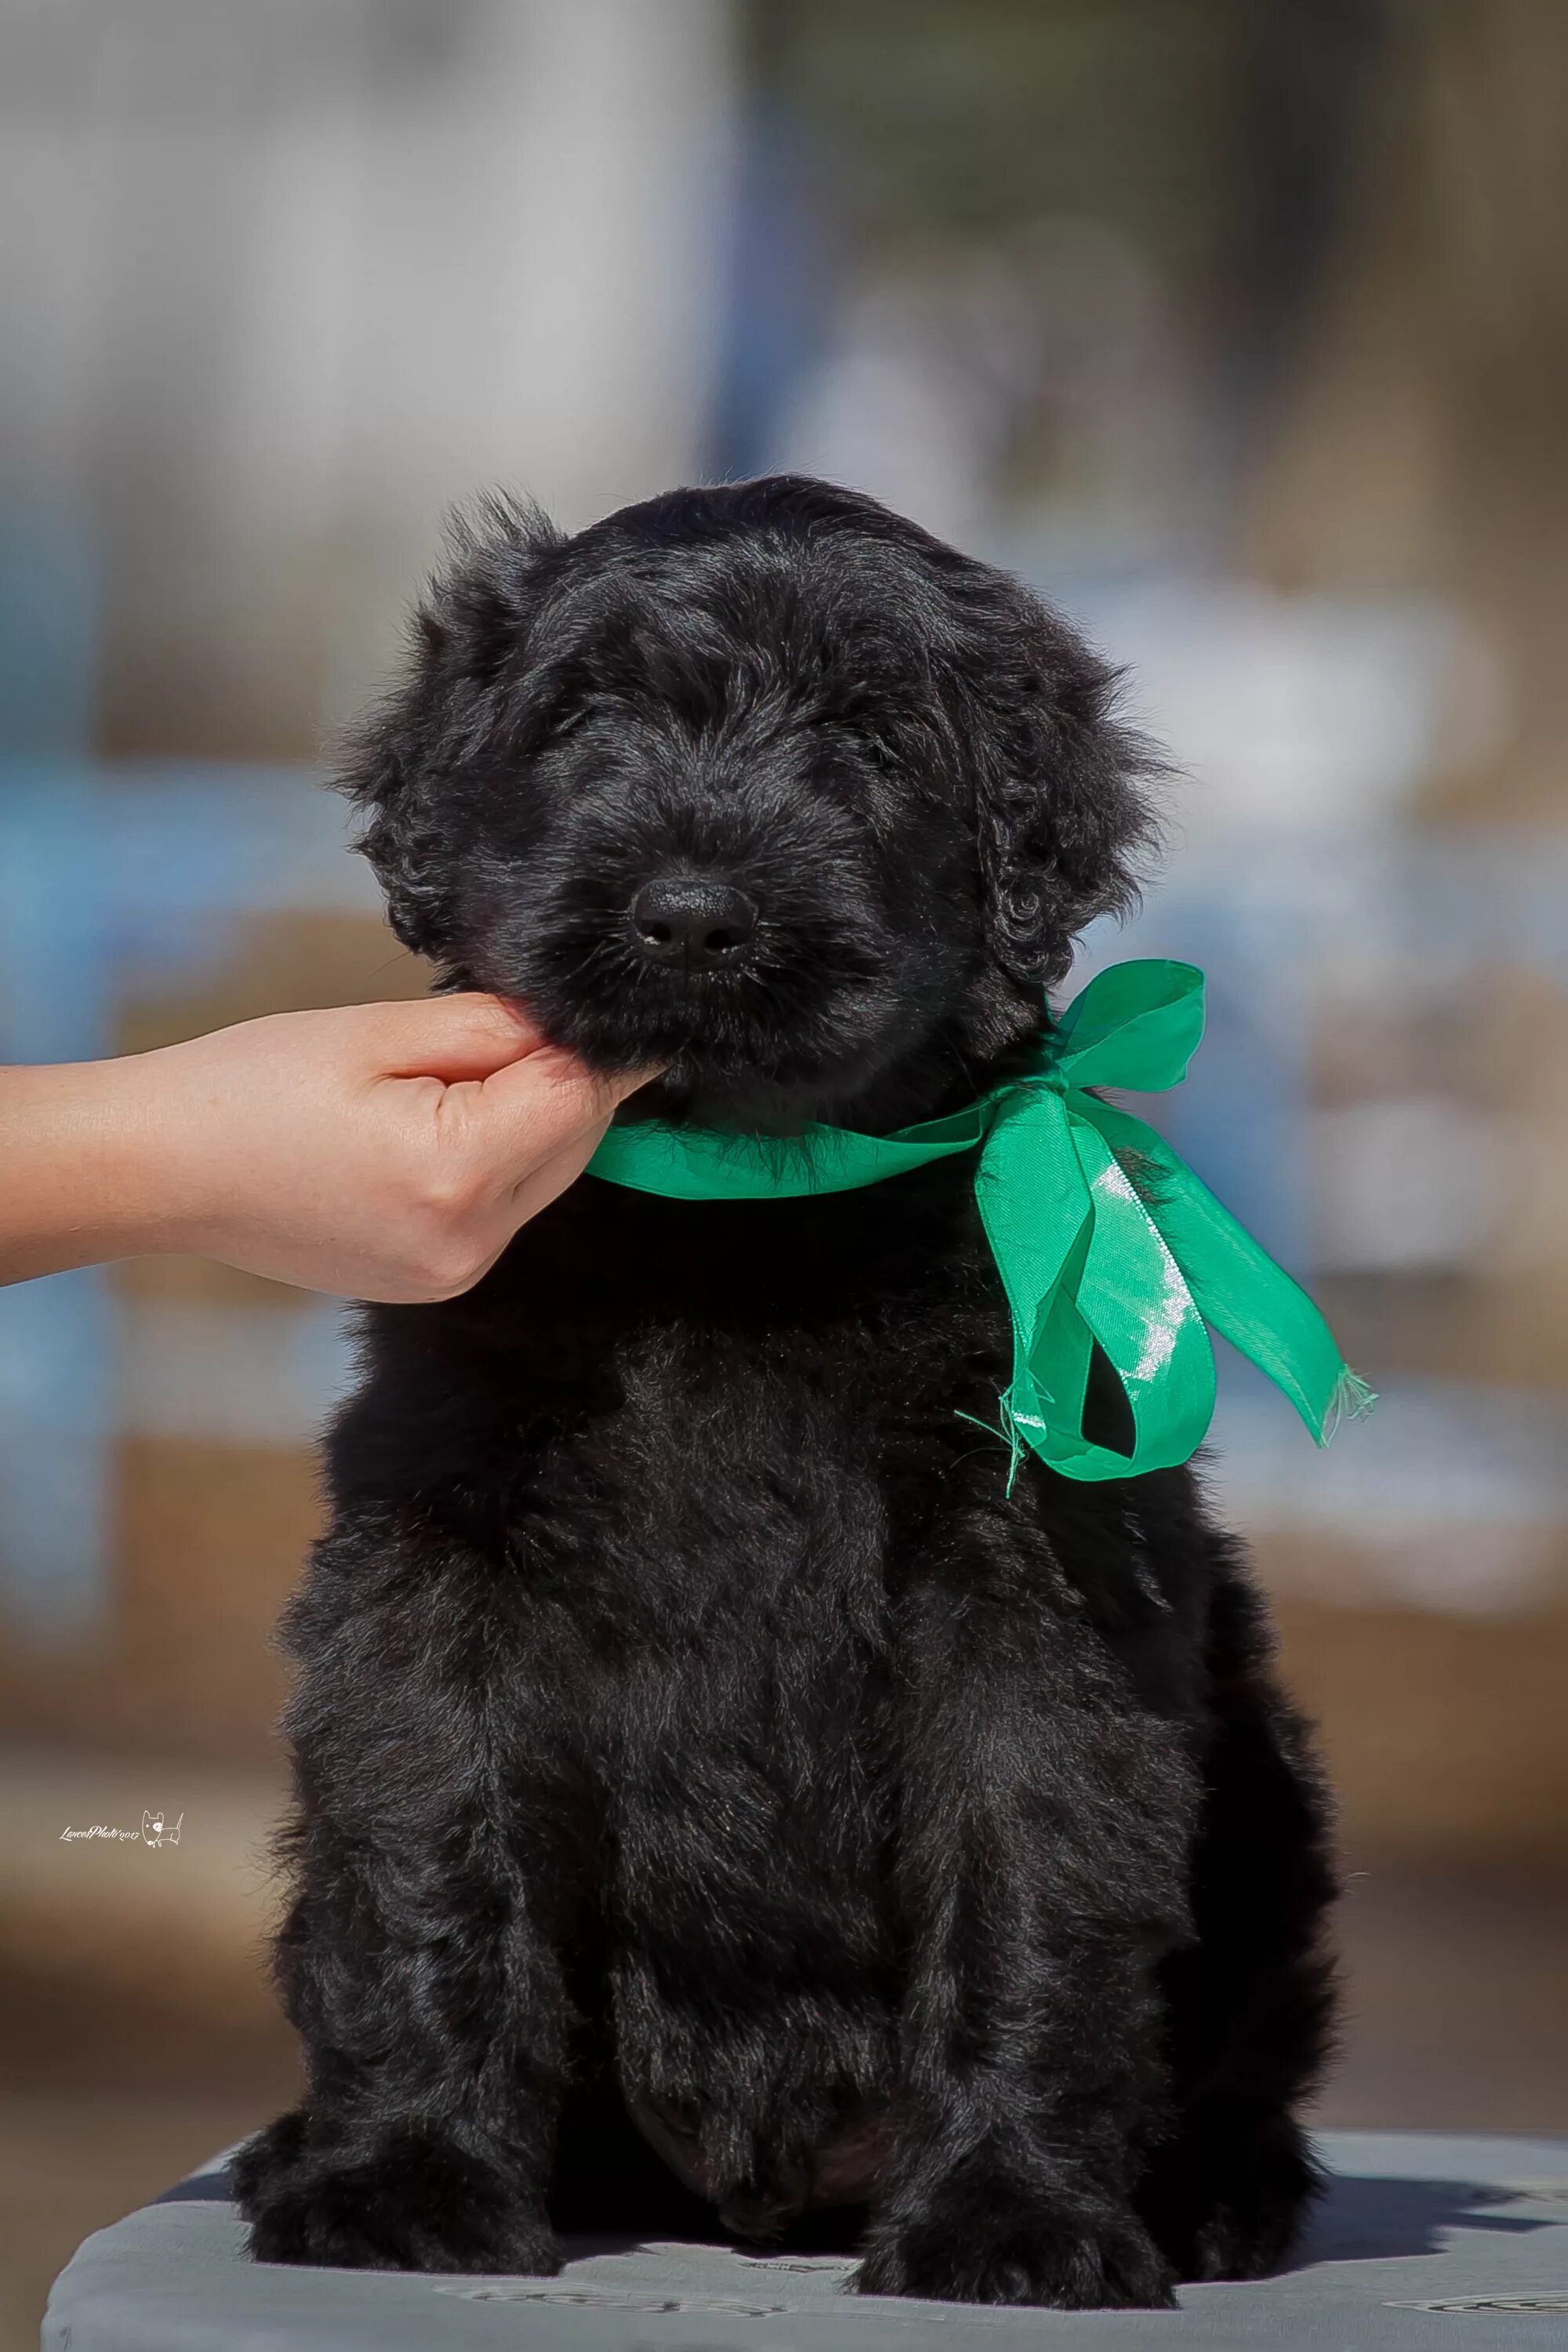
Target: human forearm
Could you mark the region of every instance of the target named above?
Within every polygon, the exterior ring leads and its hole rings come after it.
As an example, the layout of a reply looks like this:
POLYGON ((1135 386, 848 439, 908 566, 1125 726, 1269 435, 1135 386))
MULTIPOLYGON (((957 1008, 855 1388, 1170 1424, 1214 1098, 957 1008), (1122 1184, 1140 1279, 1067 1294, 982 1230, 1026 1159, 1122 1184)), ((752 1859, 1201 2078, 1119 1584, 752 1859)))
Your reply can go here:
POLYGON ((41 1067, 0 1067, 0 1281, 10 1282, 110 1258, 179 1245, 169 1235, 169 1202, 161 1199, 155 1176, 158 1111, 149 1055, 114 1060, 41 1067))

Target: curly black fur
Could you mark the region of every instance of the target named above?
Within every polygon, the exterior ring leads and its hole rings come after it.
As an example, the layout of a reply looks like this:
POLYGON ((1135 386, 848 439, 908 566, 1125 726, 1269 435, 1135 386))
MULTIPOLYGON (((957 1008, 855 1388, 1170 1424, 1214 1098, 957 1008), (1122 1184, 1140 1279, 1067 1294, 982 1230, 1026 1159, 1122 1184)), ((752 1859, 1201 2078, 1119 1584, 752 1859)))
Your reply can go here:
MULTIPOLYGON (((288 1619, 298 1798, 279 1975, 310 2062, 307 2100, 244 2153, 237 2188, 263 2260, 466 2271, 552 2271, 558 2227, 792 2235, 860 2243, 862 2291, 1070 2307, 1168 2304, 1175 2278, 1252 2276, 1285 2254, 1315 2176, 1293 2109, 1321 2065, 1331 2001, 1319 1931, 1332 1892, 1324 1787, 1273 1675, 1262 1605, 1189 1471, 1081 1486, 1027 1460, 1009 1495, 1005 1450, 976 1429, 1008 1375, 1008 1323, 960 1160, 869 1190, 808 1201, 682 1204, 584 1180, 529 1226, 476 1292, 444 1306, 363 1312, 364 1377, 329 1442, 332 1522, 288 1619)), ((456 982, 507 992, 596 1066, 669 1066, 631 1109, 784 1134, 813 1118, 883 1129, 960 1105, 1009 1067, 1086 919, 1131 897, 1152 762, 1114 719, 1109 672, 1022 587, 847 491, 784 478, 659 498, 567 540, 528 510, 489 507, 426 604, 411 675, 361 736, 350 776, 398 931, 456 982), (759 909, 754 936, 710 971, 643 961, 627 907, 650 874, 674 869, 736 882, 759 909)), ((1116 1431, 1120 1391, 1102 1381, 1101 1433, 1116 1431)))

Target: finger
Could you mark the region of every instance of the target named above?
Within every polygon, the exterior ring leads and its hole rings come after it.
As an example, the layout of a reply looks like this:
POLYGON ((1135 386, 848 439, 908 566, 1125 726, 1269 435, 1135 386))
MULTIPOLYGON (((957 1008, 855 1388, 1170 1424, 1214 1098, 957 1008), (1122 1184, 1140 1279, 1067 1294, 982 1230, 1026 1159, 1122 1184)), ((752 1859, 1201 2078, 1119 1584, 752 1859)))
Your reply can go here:
POLYGON ((447 1081, 482 1079, 525 1056, 549 1050, 541 1033, 520 1006, 491 994, 469 993, 385 1003, 366 1010, 374 1015, 374 1038, 384 1074, 389 1076, 430 1076, 447 1081))
POLYGON ((545 1160, 533 1165, 510 1190, 509 1213, 514 1233, 583 1175, 597 1148, 603 1129, 596 1125, 585 1130, 579 1130, 545 1160))
POLYGON ((604 1129, 619 1102, 657 1074, 650 1071, 598 1075, 556 1049, 545 1048, 493 1073, 479 1086, 474 1108, 476 1131, 481 1136, 493 1164, 513 1172, 513 1181, 524 1181, 532 1169, 592 1130, 604 1129))

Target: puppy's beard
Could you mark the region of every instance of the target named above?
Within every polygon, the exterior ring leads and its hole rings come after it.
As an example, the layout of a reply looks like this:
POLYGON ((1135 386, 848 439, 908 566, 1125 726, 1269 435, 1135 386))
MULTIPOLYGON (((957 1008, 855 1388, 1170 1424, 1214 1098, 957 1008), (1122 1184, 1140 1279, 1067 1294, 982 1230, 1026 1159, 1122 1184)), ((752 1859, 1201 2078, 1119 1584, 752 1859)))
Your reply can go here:
POLYGON ((868 1074, 863 1065, 784 1080, 758 1070, 739 1074, 706 1066, 700 1050, 680 1053, 660 1076, 633 1097, 623 1112, 626 1119, 660 1118, 676 1124, 781 1136, 796 1134, 816 1122, 835 1123, 837 1110, 864 1090, 868 1074))
POLYGON ((479 955, 466 961, 460 983, 490 989, 516 1002, 550 1041, 606 1075, 647 1066, 661 1072, 622 1109, 624 1118, 664 1118, 681 1123, 787 1134, 817 1120, 830 1120, 904 1054, 929 1020, 928 1009, 883 972, 781 973, 776 982, 706 980, 687 989, 664 978, 602 971, 574 985, 552 973, 538 982, 520 958, 501 971, 479 955))

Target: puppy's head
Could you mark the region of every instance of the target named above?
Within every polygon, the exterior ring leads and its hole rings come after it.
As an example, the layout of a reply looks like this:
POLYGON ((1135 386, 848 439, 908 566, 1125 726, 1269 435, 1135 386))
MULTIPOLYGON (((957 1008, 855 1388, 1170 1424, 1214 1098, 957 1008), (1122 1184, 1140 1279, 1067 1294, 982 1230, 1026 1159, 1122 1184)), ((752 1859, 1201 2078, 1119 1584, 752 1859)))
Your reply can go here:
POLYGON ((357 737, 344 781, 370 818, 362 841, 385 887, 394 929, 451 980, 520 999, 551 1038, 603 1069, 666 1064, 666 1076, 637 1099, 640 1110, 784 1133, 814 1118, 891 1125, 956 1104, 1040 1020, 1043 989, 1063 974, 1081 924, 1132 897, 1131 861, 1147 838, 1146 754, 1110 715, 1110 673, 1016 581, 956 552, 867 499, 806 478, 777 478, 654 499, 566 539, 531 511, 494 502, 457 535, 453 562, 419 612, 413 670, 357 737))

